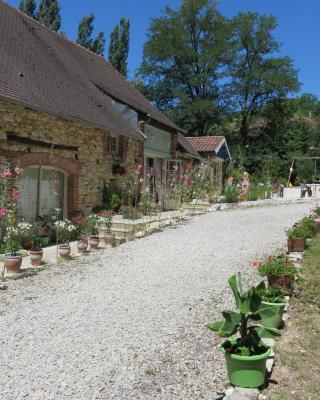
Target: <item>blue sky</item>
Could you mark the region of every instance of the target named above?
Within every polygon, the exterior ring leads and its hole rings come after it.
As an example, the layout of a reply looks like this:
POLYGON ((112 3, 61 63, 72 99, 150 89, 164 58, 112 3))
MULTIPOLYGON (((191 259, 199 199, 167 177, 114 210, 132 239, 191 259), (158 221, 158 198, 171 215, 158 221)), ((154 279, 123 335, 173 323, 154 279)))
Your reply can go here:
MULTIPOLYGON (((319 22, 320 12, 320 0, 314 0, 275 0, 220 0, 219 10, 227 17, 231 17, 241 11, 253 11, 265 14, 271 14, 277 17, 279 25, 275 32, 276 38, 283 44, 282 53, 293 58, 296 66, 299 70, 299 78, 302 85, 302 91, 313 93, 320 97, 320 81, 319 77, 320 51, 320 26, 319 22)), ((76 38, 79 20, 84 16, 94 12, 96 16, 95 25, 96 31, 104 31, 107 38, 121 16, 129 17, 131 24, 131 43, 129 61, 130 78, 136 69, 140 65, 144 43, 146 39, 146 35, 150 22, 150 18, 159 16, 164 7, 168 5, 174 8, 180 6, 181 0, 119 0, 115 1, 99 0, 60 0, 62 11, 62 29, 71 40, 76 38)), ((6 0, 14 6, 18 6, 20 0, 6 0)))

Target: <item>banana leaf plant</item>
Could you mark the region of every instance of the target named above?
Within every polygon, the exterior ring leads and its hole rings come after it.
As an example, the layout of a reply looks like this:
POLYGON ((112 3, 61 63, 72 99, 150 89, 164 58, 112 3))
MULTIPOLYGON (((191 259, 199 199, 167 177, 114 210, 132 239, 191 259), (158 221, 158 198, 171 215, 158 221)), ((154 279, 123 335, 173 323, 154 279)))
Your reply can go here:
POLYGON ((236 343, 229 341, 224 342, 223 346, 225 350, 232 354, 237 354, 243 356, 248 356, 262 354, 267 350, 261 338, 271 338, 282 335, 277 329, 264 327, 258 323, 264 317, 272 317, 274 314, 274 310, 267 308, 263 308, 261 304, 262 298, 260 294, 265 288, 265 283, 263 282, 256 286, 251 288, 247 291, 244 291, 240 274, 229 277, 228 281, 234 295, 236 303, 237 311, 230 311, 228 310, 221 312, 225 320, 210 323, 206 326, 211 330, 216 331, 219 336, 226 337, 230 337, 238 333, 239 337, 237 338, 236 343))

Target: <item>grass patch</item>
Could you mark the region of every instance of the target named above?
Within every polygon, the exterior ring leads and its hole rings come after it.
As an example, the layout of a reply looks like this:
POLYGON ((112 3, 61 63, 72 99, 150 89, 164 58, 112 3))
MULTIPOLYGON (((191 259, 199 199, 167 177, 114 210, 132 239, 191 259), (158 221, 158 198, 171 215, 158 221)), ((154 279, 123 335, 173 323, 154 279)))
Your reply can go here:
POLYGON ((302 281, 296 286, 295 295, 290 302, 290 318, 286 328, 283 333, 283 337, 279 341, 275 349, 276 363, 271 379, 276 383, 271 383, 268 389, 264 392, 269 400, 315 400, 320 398, 318 386, 320 374, 320 234, 312 240, 308 249, 304 255, 301 271, 302 275, 302 281))

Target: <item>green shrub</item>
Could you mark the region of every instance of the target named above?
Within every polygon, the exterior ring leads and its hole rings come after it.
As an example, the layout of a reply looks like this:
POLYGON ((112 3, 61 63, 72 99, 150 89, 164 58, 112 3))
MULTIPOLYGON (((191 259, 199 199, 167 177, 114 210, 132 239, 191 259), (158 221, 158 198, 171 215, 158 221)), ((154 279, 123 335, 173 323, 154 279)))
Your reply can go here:
POLYGON ((228 203, 236 203, 238 200, 239 190, 236 188, 232 186, 227 186, 224 193, 225 197, 225 201, 228 203))

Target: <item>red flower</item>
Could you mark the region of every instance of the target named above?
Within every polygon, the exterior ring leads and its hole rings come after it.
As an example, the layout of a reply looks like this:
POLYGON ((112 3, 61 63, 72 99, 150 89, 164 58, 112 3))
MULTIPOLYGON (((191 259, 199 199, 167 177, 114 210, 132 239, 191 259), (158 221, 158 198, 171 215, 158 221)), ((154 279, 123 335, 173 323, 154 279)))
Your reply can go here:
POLYGON ((72 217, 71 221, 72 219, 72 223, 73 222, 76 224, 82 223, 82 222, 86 221, 86 217, 84 216, 78 215, 80 216, 76 216, 72 217))
POLYGON ((263 262, 255 260, 252 262, 252 266, 256 268, 257 267, 258 267, 263 264, 261 263, 263 262))

